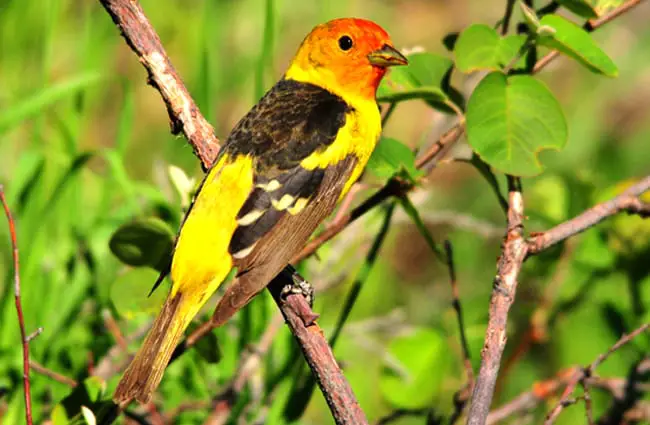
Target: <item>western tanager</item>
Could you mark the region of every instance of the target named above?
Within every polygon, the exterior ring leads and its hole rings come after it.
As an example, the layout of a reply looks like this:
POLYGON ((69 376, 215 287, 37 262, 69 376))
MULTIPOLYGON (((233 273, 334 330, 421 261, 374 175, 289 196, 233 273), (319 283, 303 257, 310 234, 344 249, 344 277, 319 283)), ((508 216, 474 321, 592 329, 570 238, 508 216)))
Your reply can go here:
POLYGON ((314 230, 331 212, 361 174, 378 140, 381 130, 380 112, 375 98, 378 85, 390 66, 407 64, 407 59, 394 48, 386 31, 372 21, 344 17, 316 26, 304 40, 282 79, 274 85, 237 125, 229 136, 216 161, 207 174, 181 227, 174 250, 171 268, 172 286, 169 295, 142 346, 119 383, 113 399, 122 405, 134 399, 147 403, 160 382, 171 355, 188 324, 235 266, 237 276, 217 305, 214 318, 220 325, 264 288, 303 247, 314 230))

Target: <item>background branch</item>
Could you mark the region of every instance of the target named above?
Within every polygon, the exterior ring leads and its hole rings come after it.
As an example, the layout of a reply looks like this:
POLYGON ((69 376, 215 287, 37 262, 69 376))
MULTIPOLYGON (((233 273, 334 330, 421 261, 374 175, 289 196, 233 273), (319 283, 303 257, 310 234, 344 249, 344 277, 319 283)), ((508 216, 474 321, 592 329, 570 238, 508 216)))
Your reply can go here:
MULTIPOLYGON (((8 223, 12 249, 12 254, 14 273, 14 294, 15 304, 20 330, 23 358, 23 377, 26 423, 32 425, 32 409, 30 387, 30 379, 29 342, 33 337, 26 334, 23 311, 21 301, 20 270, 19 263, 19 254, 17 238, 14 220, 5 196, 4 186, 0 183, 0 198, 8 223)), ((38 335, 38 331, 34 335, 38 335)))

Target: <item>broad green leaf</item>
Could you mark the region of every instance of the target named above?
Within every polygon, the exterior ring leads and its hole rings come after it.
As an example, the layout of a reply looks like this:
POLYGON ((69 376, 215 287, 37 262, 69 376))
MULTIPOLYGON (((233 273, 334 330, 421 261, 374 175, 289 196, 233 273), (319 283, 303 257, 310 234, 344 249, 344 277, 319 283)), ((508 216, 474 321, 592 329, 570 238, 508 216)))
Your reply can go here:
POLYGON ((495 29, 483 24, 475 24, 464 30, 460 35, 456 43, 454 52, 456 59, 456 64, 459 70, 465 73, 470 73, 481 69, 494 70, 502 69, 508 65, 514 60, 526 41, 526 36, 522 35, 515 35, 502 38, 495 29))
POLYGON ((126 264, 133 266, 149 266, 159 271, 166 267, 169 259, 171 255, 175 236, 169 225, 158 218, 154 217, 148 217, 122 226, 114 233, 109 242, 110 249, 116 257, 126 264))
POLYGON ((437 393, 444 376, 441 371, 447 370, 448 348, 444 337, 432 329, 419 328, 407 335, 397 337, 389 344, 387 356, 391 360, 384 368, 380 377, 380 390, 383 396, 397 408, 410 409, 416 409, 430 406, 437 393))
POLYGON ((543 83, 527 75, 520 75, 508 77, 498 71, 485 76, 474 91, 469 101, 467 112, 467 136, 469 144, 484 161, 502 172, 519 176, 532 176, 542 172, 543 168, 538 158, 538 152, 547 149, 561 150, 567 141, 567 125, 561 109, 556 99, 543 83))
POLYGON ((445 104, 450 101, 446 92, 447 86, 447 76, 453 64, 450 59, 429 53, 423 52, 408 55, 409 65, 393 68, 380 85, 377 92, 377 101, 382 102, 395 103, 408 100, 419 99, 426 101, 429 105, 444 112, 450 112, 451 108, 445 104))
POLYGON ((538 38, 538 44, 557 50, 566 55, 578 61, 593 72, 615 78, 618 74, 618 69, 612 60, 600 48, 594 41, 589 33, 577 25, 558 15, 546 15, 541 20, 541 24, 554 29, 554 34, 551 35, 547 34, 538 38))
POLYGON ((101 77, 99 73, 93 72, 76 76, 64 81, 45 88, 41 91, 13 105, 6 107, 0 115, 0 134, 3 133, 22 122, 22 121, 38 114, 43 110, 63 98, 71 96, 88 87, 100 81, 101 77))
POLYGON ((158 273, 148 268, 130 268, 116 278, 113 282, 110 289, 110 298, 116 310, 122 317, 131 318, 139 314, 146 314, 153 315, 159 310, 166 296, 167 291, 161 288, 155 291, 149 295, 154 284, 159 276, 158 273))
POLYGON ((412 150, 398 140, 390 138, 381 138, 369 160, 367 166, 370 171, 378 177, 388 179, 404 169, 413 179, 423 173, 415 168, 415 155, 412 150))
POLYGON ((582 17, 589 19, 598 17, 598 15, 594 9, 587 1, 583 0, 557 0, 557 2, 564 7, 574 13, 582 17))

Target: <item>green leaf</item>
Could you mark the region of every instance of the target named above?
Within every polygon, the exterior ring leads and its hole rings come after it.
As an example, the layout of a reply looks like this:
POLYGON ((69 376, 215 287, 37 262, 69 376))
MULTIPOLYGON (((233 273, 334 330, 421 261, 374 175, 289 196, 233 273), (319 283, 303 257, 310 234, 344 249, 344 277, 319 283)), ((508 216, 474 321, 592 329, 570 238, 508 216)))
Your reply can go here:
POLYGON ((101 77, 99 73, 93 72, 76 76, 64 81, 45 88, 32 96, 6 108, 0 115, 0 135, 23 121, 38 114, 47 107, 60 100, 73 95, 86 88, 100 81, 101 77))
POLYGON ((440 371, 447 370, 448 348, 443 336, 431 329, 418 328, 412 333, 398 337, 389 343, 388 352, 388 358, 392 361, 385 366, 380 377, 380 391, 387 400, 397 408, 408 409, 416 409, 430 406, 438 391, 444 375, 440 371))
POLYGON ((589 3, 584 0, 557 0, 557 4, 558 3, 567 9, 576 14, 584 18, 589 19, 598 17, 598 15, 594 9, 589 3))
POLYGON ((133 266, 149 266, 161 272, 167 265, 172 252, 175 236, 169 225, 165 222, 155 217, 149 217, 121 226, 112 236, 109 242, 110 249, 116 257, 126 264, 133 266))
POLYGON ((618 74, 618 69, 614 63, 600 48, 594 41, 589 33, 577 25, 558 15, 546 15, 541 20, 541 24, 554 30, 553 34, 547 34, 538 38, 538 44, 557 50, 566 55, 576 60, 593 72, 615 78, 618 74))
POLYGON ((405 170, 413 180, 423 173, 415 167, 415 155, 412 150, 398 140, 390 138, 381 138, 370 158, 367 165, 368 169, 378 177, 388 179, 403 170, 405 170))
POLYGON ((408 55, 409 65, 393 68, 380 85, 377 92, 377 100, 381 102, 396 103, 407 100, 420 99, 425 101, 431 106, 444 112, 454 111, 446 104, 450 101, 446 92, 448 75, 453 63, 450 59, 429 53, 422 52, 408 55))
POLYGON ((113 282, 110 289, 110 298, 116 310, 122 317, 131 318, 141 313, 151 315, 155 314, 160 308, 168 292, 164 290, 159 290, 155 291, 149 296, 150 291, 159 275, 158 273, 148 268, 131 268, 118 276, 113 282))
POLYGON ((547 149, 561 150, 567 141, 567 127, 564 115, 556 99, 543 83, 527 75, 520 75, 508 77, 498 71, 485 76, 474 91, 469 101, 467 113, 467 136, 469 144, 484 161, 502 172, 519 176, 532 176, 542 172, 543 168, 538 158, 538 152, 547 149))
POLYGON ((526 41, 526 35, 514 35, 502 38, 493 27, 482 24, 475 24, 464 30, 460 35, 456 43, 454 52, 456 59, 456 65, 461 72, 468 73, 483 69, 492 70, 502 69, 511 63, 518 54, 526 41))

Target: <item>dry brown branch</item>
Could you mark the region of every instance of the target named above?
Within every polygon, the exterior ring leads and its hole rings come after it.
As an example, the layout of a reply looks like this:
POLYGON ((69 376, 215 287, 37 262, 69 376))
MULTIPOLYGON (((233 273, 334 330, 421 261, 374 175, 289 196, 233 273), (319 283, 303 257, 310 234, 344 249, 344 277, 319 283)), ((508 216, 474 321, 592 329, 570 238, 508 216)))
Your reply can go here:
POLYGON ((498 263, 497 275, 494 280, 484 347, 481 354, 482 361, 476 381, 472 397, 468 418, 468 425, 484 425, 488 416, 500 365, 501 358, 507 339, 506 334, 507 318, 509 310, 514 300, 518 282, 518 276, 527 252, 527 247, 523 233, 524 203, 519 179, 514 177, 508 177, 509 195, 509 205, 507 223, 508 227, 503 246, 503 251, 498 263))
POLYGON ((574 372, 564 391, 560 400, 547 416, 544 425, 552 425, 566 405, 577 385, 582 383, 585 379, 591 377, 596 368, 601 364, 613 353, 642 333, 646 331, 650 327, 650 323, 646 323, 629 334, 623 336, 611 347, 605 352, 601 354, 589 365, 583 368, 577 368, 574 372))
MULTIPOLYGON (((149 81, 161 94, 166 104, 172 125, 172 132, 183 132, 205 168, 212 164, 218 151, 218 139, 213 135, 213 130, 199 111, 170 62, 156 34, 136 0, 99 0, 122 33, 127 43, 137 55, 149 75, 149 81)), ((284 286, 292 281, 292 276, 285 271, 269 285, 269 289, 288 323, 289 327, 298 341, 338 424, 362 424, 367 422, 349 386, 336 362, 320 328, 315 322, 316 317, 303 296, 293 295, 283 298, 281 292, 284 286)))
POLYGON ((64 375, 49 369, 39 363, 35 361, 30 359, 30 365, 34 372, 50 378, 58 382, 73 388, 78 385, 77 381, 64 375))
POLYGON ((29 353, 29 340, 25 328, 24 318, 21 301, 20 271, 19 262, 19 254, 15 223, 5 196, 3 185, 0 184, 0 199, 7 219, 11 242, 14 273, 14 291, 15 305, 20 329, 23 358, 23 378, 26 424, 32 425, 32 412, 30 388, 30 379, 29 374, 30 370, 29 353))
POLYGON ((545 250, 552 246, 597 224, 609 217, 623 211, 644 214, 644 205, 636 198, 650 189, 650 175, 636 183, 619 195, 609 200, 596 205, 587 210, 578 216, 559 225, 543 233, 536 234, 528 240, 528 254, 533 255, 545 250))

